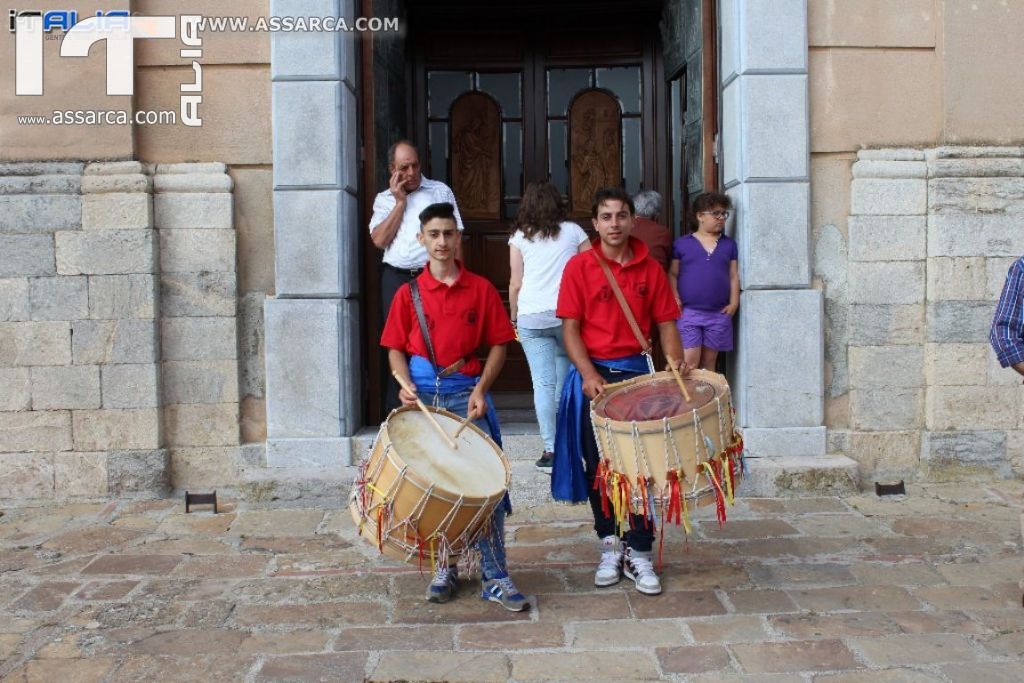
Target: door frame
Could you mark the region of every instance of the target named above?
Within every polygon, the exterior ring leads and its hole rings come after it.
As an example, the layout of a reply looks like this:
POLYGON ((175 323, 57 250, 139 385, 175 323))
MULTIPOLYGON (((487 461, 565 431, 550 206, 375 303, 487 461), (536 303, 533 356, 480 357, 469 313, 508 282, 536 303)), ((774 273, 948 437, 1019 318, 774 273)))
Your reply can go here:
MULTIPOLYGON (((672 216, 673 206, 670 146, 670 109, 660 30, 662 0, 639 0, 624 21, 643 36, 639 54, 592 57, 546 55, 543 48, 550 35, 565 35, 563 31, 539 32, 543 16, 573 17, 571 24, 563 21, 549 25, 573 25, 575 36, 589 29, 608 31, 606 17, 621 13, 621 4, 607 1, 550 3, 545 0, 478 5, 454 0, 407 3, 408 21, 405 78, 407 129, 425 160, 429 160, 426 87, 426 70, 433 68, 472 69, 477 71, 523 69, 523 183, 547 176, 546 108, 544 104, 546 68, 553 67, 640 64, 643 84, 653 83, 655 87, 642 87, 642 139, 654 141, 644 146, 642 187, 657 190, 665 200, 663 216, 672 216), (428 34, 437 40, 440 33, 469 35, 480 34, 480 25, 508 26, 504 34, 518 34, 519 60, 474 57, 470 62, 461 57, 423 59, 421 39, 428 34)), ((362 76, 364 99, 362 114, 364 179, 363 224, 367 221, 377 189, 374 147, 388 146, 391 141, 377 140, 373 122, 373 93, 381 92, 375 83, 372 51, 364 44, 362 76)), ((367 351, 367 423, 374 424, 384 418, 378 406, 385 361, 374 351, 380 322, 376 295, 367 296, 364 317, 367 323, 362 342, 367 351)), ((379 253, 363 236, 365 291, 374 291, 379 281, 379 253)), ((372 0, 362 0, 364 15, 372 14, 372 0)), ((704 153, 714 155, 713 145, 706 144, 704 153)), ((716 31, 712 14, 711 32, 716 31)))

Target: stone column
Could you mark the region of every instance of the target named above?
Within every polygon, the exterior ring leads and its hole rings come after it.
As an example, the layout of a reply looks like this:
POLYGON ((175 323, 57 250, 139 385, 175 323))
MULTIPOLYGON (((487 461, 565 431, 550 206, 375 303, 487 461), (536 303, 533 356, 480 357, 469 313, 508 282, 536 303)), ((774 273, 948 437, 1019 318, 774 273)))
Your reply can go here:
POLYGON ((236 259, 236 237, 233 223, 232 182, 223 163, 158 164, 154 178, 154 209, 160 244, 160 264, 163 421, 166 445, 171 449, 172 482, 175 487, 236 485, 242 469, 240 453, 236 259))
POLYGON ((151 181, 140 162, 115 162, 86 165, 82 182, 82 231, 56 234, 57 274, 87 275, 89 290, 89 319, 73 322, 73 365, 78 368, 98 364, 102 382, 102 404, 99 410, 72 410, 75 449, 82 451, 107 451, 109 494, 115 495, 167 485, 168 459, 161 435, 159 374, 157 237, 153 227, 151 181))
POLYGON ((824 423, 824 316, 822 291, 812 288, 810 214, 807 5, 803 0, 724 0, 720 5, 721 45, 721 164, 724 186, 736 205, 736 218, 730 227, 738 241, 742 293, 738 318, 737 346, 732 369, 735 404, 752 466, 746 492, 770 496, 792 489, 828 492, 856 487, 856 464, 846 456, 826 457, 827 441, 824 423))
MULTIPOLYGON (((265 303, 267 376, 267 463, 269 467, 308 468, 336 467, 350 463, 350 437, 361 425, 361 397, 359 273, 360 266, 356 195, 359 152, 356 133, 355 40, 351 33, 280 33, 272 35, 276 298, 265 303)), ((274 0, 270 7, 273 15, 342 16, 351 23, 354 19, 354 2, 274 0)))
POLYGON ((736 217, 732 227, 740 246, 739 263, 743 291, 738 319, 738 344, 735 356, 734 383, 738 417, 750 454, 762 456, 822 456, 826 451, 823 405, 823 317, 821 292, 811 289, 809 202, 809 134, 807 88, 807 10, 805 1, 727 0, 721 4, 722 160, 724 186, 736 205, 736 217))
POLYGON ((864 476, 879 479, 916 479, 925 399, 924 347, 925 337, 924 321, 927 189, 927 169, 923 151, 909 150, 861 150, 853 167, 849 229, 848 300, 848 367, 850 422, 848 453, 857 461, 864 476))
POLYGON ((928 151, 927 259, 924 367, 927 388, 924 399, 924 424, 920 454, 922 475, 932 480, 955 480, 1018 477, 1024 473, 1024 390, 1015 371, 1000 368, 988 341, 989 326, 1010 264, 1024 253, 1024 150, 1019 147, 947 147, 928 151))

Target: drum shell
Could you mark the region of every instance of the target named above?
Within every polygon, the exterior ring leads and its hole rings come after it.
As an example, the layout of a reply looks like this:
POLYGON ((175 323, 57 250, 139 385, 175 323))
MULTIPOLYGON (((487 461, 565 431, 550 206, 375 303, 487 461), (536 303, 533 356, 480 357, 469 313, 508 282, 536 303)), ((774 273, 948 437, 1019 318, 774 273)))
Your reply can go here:
MULTIPOLYGON (((472 538, 488 522, 495 507, 503 499, 510 480, 510 466, 504 454, 485 433, 473 424, 467 424, 466 429, 476 431, 493 450, 494 456, 500 459, 505 471, 504 487, 499 493, 485 497, 468 497, 442 487, 435 486, 402 459, 400 445, 392 442, 387 420, 382 426, 363 470, 370 486, 360 491, 358 485, 353 491, 350 511, 361 535, 374 545, 378 545, 377 509, 388 501, 392 504, 391 520, 396 521, 409 517, 415 533, 406 534, 403 528, 394 529, 382 536, 380 550, 385 556, 402 561, 421 561, 418 539, 429 539, 451 517, 446 529, 440 533, 446 540, 454 557, 466 551, 465 539, 472 538)), ((442 409, 430 409, 434 413, 459 421, 456 415, 442 409)), ((429 561, 431 545, 428 540, 422 548, 423 558, 429 561)), ((392 412, 388 420, 403 411, 418 409, 414 406, 406 406, 392 412)), ((438 549, 439 543, 435 539, 434 550, 438 549)))
MULTIPOLYGON (((664 421, 660 419, 630 422, 615 420, 599 414, 595 409, 597 402, 592 402, 591 414, 596 440, 602 457, 608 461, 612 470, 624 475, 633 483, 640 476, 649 477, 653 482, 656 493, 660 495, 668 482, 668 472, 680 466, 685 480, 680 482, 685 496, 695 498, 698 505, 711 504, 715 499, 713 486, 702 467, 702 463, 709 460, 707 449, 702 443, 698 449, 692 412, 667 418, 671 439, 679 456, 679 465, 668 451, 664 421), (637 440, 646 454, 649 471, 642 467, 637 440)), ((711 457, 716 458, 730 445, 735 429, 728 382, 723 375, 704 370, 692 370, 686 378, 702 380, 713 386, 720 401, 713 400, 696 410, 697 418, 704 436, 712 442, 711 457)), ((622 389, 659 378, 672 379, 671 372, 659 372, 652 376, 642 376, 605 386, 601 396, 607 397, 622 389)))

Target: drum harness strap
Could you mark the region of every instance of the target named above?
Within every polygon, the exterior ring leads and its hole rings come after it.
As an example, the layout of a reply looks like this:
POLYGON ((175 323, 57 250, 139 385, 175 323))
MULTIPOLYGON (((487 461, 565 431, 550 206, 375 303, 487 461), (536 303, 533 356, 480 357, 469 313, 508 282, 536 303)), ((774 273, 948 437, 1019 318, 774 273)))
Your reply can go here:
POLYGON ((417 281, 413 279, 409 284, 413 303, 422 335, 424 339, 431 362, 435 372, 435 382, 434 407, 439 407, 440 380, 453 374, 462 368, 466 362, 464 358, 461 358, 451 365, 445 368, 439 374, 437 370, 438 366, 428 327, 421 296, 417 281))
POLYGON ((630 326, 640 345, 651 375, 656 374, 651 353, 651 342, 643 333, 638 324, 633 313, 605 259, 597 253, 598 249, 592 249, 592 253, 602 269, 620 306, 630 326))

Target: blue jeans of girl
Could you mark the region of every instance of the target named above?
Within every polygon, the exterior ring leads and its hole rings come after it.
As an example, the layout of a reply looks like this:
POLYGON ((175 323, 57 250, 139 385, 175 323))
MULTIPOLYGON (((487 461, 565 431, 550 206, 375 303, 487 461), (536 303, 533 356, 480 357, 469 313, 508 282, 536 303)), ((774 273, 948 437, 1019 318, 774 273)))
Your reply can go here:
POLYGON ((557 407, 562 390, 563 383, 569 367, 569 360, 564 346, 562 326, 540 329, 518 328, 519 335, 529 366, 532 380, 536 413, 545 451, 554 452, 557 407))

